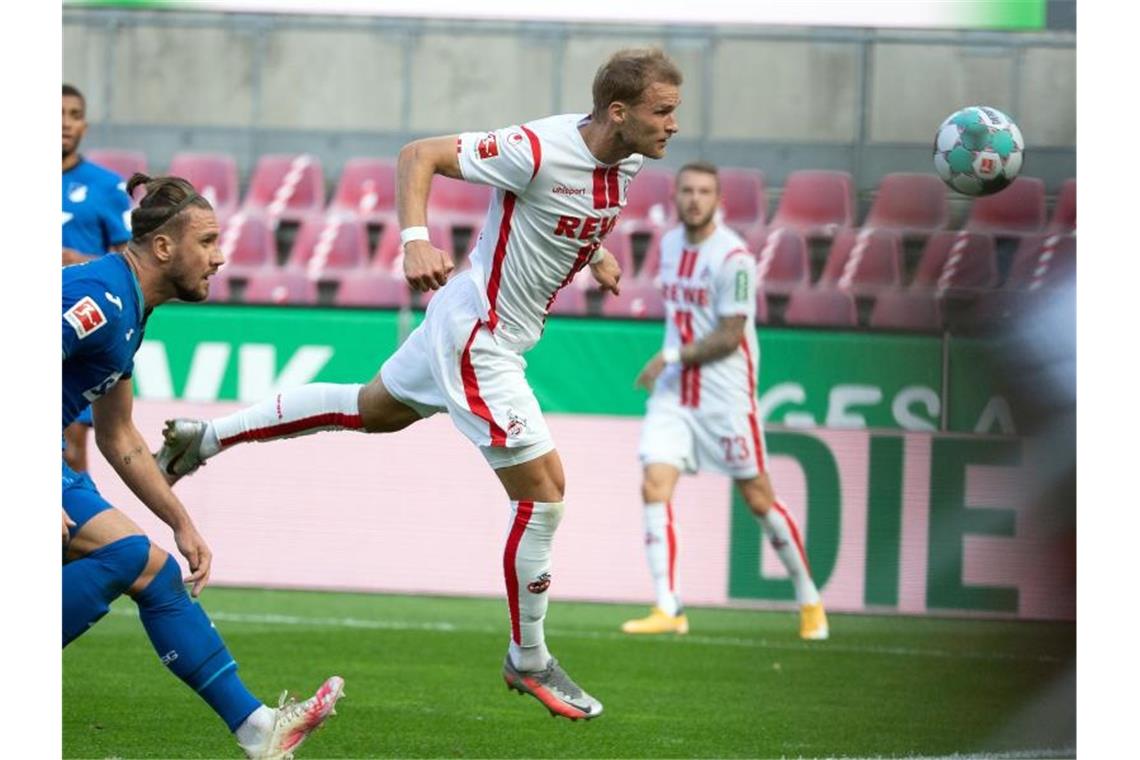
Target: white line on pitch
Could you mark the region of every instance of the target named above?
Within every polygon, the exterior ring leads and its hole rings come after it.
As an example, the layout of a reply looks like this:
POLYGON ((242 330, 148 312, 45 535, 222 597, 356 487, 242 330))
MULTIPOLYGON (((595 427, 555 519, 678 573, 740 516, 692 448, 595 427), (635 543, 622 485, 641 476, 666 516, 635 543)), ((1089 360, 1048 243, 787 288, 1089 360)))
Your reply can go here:
MULTIPOLYGON (((944 659, 1007 660, 1059 663, 1064 659, 1048 655, 1024 655, 994 652, 976 652, 872 646, 847 645, 830 641, 825 643, 797 643, 744 638, 686 635, 682 636, 648 637, 639 640, 649 643, 664 643, 670 645, 692 644, 706 646, 720 646, 818 653, 847 653, 876 655, 926 657, 944 659)), ((238 613, 212 610, 209 615, 215 621, 228 623, 366 629, 371 630, 451 632, 490 634, 500 633, 503 629, 489 626, 459 625, 447 622, 425 623, 395 620, 379 620, 352 618, 311 617, 263 613, 238 613)), ((546 633, 553 637, 622 641, 632 641, 629 635, 618 633, 587 631, 549 627, 546 633)), ((134 609, 120 607, 112 610, 112 614, 123 616, 136 616, 134 609)))

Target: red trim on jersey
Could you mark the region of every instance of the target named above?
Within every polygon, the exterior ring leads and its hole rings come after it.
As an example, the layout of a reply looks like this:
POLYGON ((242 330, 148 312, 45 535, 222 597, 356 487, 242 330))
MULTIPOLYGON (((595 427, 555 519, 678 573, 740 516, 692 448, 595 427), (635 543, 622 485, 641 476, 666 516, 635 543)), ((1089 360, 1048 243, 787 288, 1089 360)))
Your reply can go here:
POLYGON ((672 506, 670 501, 665 502, 667 519, 666 528, 666 533, 668 553, 668 580, 670 593, 676 594, 676 579, 675 572, 676 564, 677 546, 672 506))
POLYGON ((457 155, 462 154, 462 138, 457 138, 456 143, 456 149, 457 155))
POLYGON ((746 337, 742 337, 740 345, 743 350, 747 368, 748 390, 751 409, 749 418, 758 468, 761 473, 765 471, 764 451, 756 413, 756 382, 754 368, 754 364, 749 346, 746 337))
POLYGON ((503 567, 507 592, 513 642, 521 645, 521 635, 519 621, 519 586, 516 565, 518 547, 527 526, 533 513, 534 501, 519 501, 517 511, 505 547, 503 559, 503 567))
MULTIPOLYGON (((682 366, 681 377, 681 386, 680 399, 682 406, 698 407, 700 402, 700 364, 682 366)), ((694 333, 692 325, 692 312, 678 311, 675 315, 682 347, 692 343, 694 338, 694 333)))
POLYGON ((605 180, 606 167, 596 167, 593 172, 593 201, 595 209, 607 208, 607 190, 605 180))
POLYGON ((756 257, 747 249, 742 247, 738 247, 727 253, 722 261, 722 264, 734 256, 739 255, 746 255, 754 259, 756 257))
POLYGON ((478 382, 471 358, 470 353, 472 345, 479 330, 485 325, 477 321, 468 340, 460 359, 462 380, 470 411, 487 422, 489 426, 490 442, 491 447, 502 447, 506 445, 506 433, 498 426, 485 402, 481 396, 478 382))
POLYGON ((541 145, 539 139, 535 133, 525 126, 519 126, 529 139, 532 152, 534 167, 532 172, 531 181, 535 178, 540 168, 542 157, 541 145))
POLYGON ((765 473, 765 466, 764 449, 756 413, 753 411, 748 415, 758 469, 760 473, 765 473))
POLYGON ((773 500, 773 506, 784 518, 789 528, 790 533, 810 577, 811 572, 810 565, 808 561, 801 536, 798 527, 790 514, 780 502, 773 500))
POLYGON ((620 207, 620 195, 618 179, 619 173, 619 166, 613 166, 607 173, 607 191, 608 207, 620 207))
POLYGON ((497 297, 500 289, 503 265, 507 250, 516 198, 514 194, 508 191, 504 195, 502 216, 500 222, 497 242, 493 257, 492 269, 487 287, 487 295, 489 306, 488 324, 490 329, 494 330, 498 321, 498 316, 496 311, 497 297))
POLYGON ((548 313, 559 292, 573 281, 576 276, 585 266, 596 250, 597 249, 588 245, 582 247, 579 251, 575 262, 567 274, 556 289, 549 297, 544 309, 544 314, 548 313))
POLYGON ((363 425, 361 416, 357 414, 347 414, 339 412, 329 412, 266 427, 245 431, 239 434, 219 441, 220 446, 224 448, 239 443, 276 438, 331 426, 353 429, 361 429, 363 425))

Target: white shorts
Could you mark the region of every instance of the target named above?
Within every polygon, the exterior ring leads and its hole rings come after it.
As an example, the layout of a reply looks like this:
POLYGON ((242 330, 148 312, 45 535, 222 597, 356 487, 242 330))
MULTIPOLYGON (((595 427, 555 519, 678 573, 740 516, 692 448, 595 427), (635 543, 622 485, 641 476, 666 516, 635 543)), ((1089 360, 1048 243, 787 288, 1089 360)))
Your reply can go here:
POLYGON ((719 472, 737 480, 749 480, 766 471, 767 454, 762 427, 755 413, 723 413, 703 412, 681 405, 675 393, 659 393, 650 397, 641 433, 639 455, 643 467, 650 464, 666 464, 686 473, 695 473, 702 470, 719 472))
POLYGON ((500 345, 482 321, 480 300, 474 284, 466 277, 457 277, 432 297, 424 320, 380 369, 381 379, 388 393, 426 418, 437 412, 449 413, 455 426, 480 449, 494 470, 530 461, 554 450, 554 444, 534 394, 525 378, 526 360, 518 353, 500 345))

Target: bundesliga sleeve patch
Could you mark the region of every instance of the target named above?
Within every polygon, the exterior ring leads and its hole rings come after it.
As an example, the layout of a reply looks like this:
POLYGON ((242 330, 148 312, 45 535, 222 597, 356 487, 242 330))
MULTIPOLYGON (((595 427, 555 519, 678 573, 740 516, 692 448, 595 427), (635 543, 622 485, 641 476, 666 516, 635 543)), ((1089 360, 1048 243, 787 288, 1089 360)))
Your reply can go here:
POLYGON ((83 339, 107 323, 106 317, 94 299, 86 295, 63 314, 65 320, 73 327, 79 338, 83 339))
POLYGON ((499 151, 496 134, 491 132, 477 142, 477 150, 479 158, 483 160, 489 159, 499 155, 499 151))

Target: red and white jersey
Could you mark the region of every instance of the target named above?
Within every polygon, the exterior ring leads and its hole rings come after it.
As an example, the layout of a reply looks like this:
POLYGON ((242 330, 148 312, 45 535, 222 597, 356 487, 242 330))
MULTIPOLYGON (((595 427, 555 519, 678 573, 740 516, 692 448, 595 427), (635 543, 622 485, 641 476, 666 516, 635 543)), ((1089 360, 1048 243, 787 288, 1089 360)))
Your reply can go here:
POLYGON ((672 364, 663 371, 656 383, 654 394, 675 394, 682 406, 705 412, 728 413, 755 411, 756 380, 759 367, 759 351, 754 324, 756 305, 756 261, 739 236, 726 226, 718 225, 712 235, 695 247, 686 243, 683 225, 673 229, 663 235, 660 246, 660 282, 665 301, 666 321, 664 347, 677 347, 698 341, 714 331, 721 317, 743 315, 749 319, 739 348, 727 357, 701 365, 672 364))
POLYGON ((590 118, 582 113, 550 117, 485 133, 463 133, 458 140, 459 165, 464 180, 489 185, 496 189, 470 258, 471 276, 481 288, 485 319, 498 341, 522 353, 531 348, 542 334, 546 314, 556 295, 582 269, 614 226, 626 200, 628 187, 643 164, 644 157, 636 153, 613 165, 600 164, 588 149, 578 129, 590 118))

